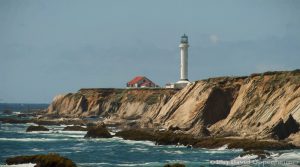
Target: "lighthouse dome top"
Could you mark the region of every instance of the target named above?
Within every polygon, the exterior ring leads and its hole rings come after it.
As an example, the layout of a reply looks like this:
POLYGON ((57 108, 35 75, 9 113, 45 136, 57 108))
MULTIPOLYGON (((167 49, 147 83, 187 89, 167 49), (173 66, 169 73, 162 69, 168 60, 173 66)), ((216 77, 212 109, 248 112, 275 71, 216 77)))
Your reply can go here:
POLYGON ((188 37, 185 33, 182 37, 181 35, 181 43, 188 43, 188 37))

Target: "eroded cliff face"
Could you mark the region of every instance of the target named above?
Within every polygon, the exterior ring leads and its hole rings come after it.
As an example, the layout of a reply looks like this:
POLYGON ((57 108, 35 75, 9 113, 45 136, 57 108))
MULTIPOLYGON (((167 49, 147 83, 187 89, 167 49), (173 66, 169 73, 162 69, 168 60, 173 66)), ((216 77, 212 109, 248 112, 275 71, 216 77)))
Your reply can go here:
POLYGON ((147 117, 146 115, 151 113, 155 113, 163 107, 178 90, 168 89, 82 89, 75 93, 71 93, 64 95, 59 95, 55 97, 52 103, 48 108, 48 114, 56 114, 60 116, 67 117, 81 117, 98 116, 114 122, 130 120, 136 120, 147 117))
POLYGON ((299 133, 298 123, 300 123, 300 70, 289 72, 269 72, 261 74, 254 74, 248 77, 223 77, 197 81, 181 90, 167 89, 81 89, 76 93, 56 96, 48 109, 48 114, 57 114, 61 116, 72 117, 100 116, 104 118, 104 122, 111 124, 125 124, 131 126, 154 128, 172 128, 199 136, 211 135, 216 136, 238 136, 268 138, 286 138, 292 133, 299 133))

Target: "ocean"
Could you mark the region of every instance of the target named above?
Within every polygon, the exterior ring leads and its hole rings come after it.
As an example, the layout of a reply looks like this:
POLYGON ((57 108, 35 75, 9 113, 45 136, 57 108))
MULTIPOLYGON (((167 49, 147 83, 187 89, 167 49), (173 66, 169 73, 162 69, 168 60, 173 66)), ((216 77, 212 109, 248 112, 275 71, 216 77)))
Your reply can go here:
MULTIPOLYGON (((80 167, 109 167, 122 166, 145 167, 161 167, 168 163, 180 163, 184 164, 188 167, 213 166, 289 166, 300 166, 300 150, 271 151, 271 156, 264 160, 255 160, 256 156, 238 157, 244 151, 237 149, 231 150, 226 148, 226 146, 216 149, 189 149, 183 146, 168 146, 156 145, 152 142, 148 141, 138 141, 124 140, 120 138, 102 139, 84 139, 86 132, 70 131, 61 131, 66 125, 56 126, 45 126, 51 130, 48 132, 26 132, 26 128, 32 124, 14 124, 0 123, 0 166, 10 166, 5 164, 6 158, 21 155, 28 155, 53 153, 57 153, 74 161, 80 167)), ((0 117, 13 117, 24 110, 20 109, 14 111, 11 115, 7 115, 0 111, 0 117)), ((31 163, 26 166, 33 166, 31 163)))

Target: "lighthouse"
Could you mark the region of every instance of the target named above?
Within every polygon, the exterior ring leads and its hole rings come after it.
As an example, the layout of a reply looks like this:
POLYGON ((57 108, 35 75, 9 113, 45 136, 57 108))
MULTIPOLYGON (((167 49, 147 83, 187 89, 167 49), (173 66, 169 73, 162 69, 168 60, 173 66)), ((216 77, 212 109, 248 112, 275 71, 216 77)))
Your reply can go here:
POLYGON ((166 84, 166 88, 172 88, 181 89, 188 85, 192 83, 188 80, 188 48, 189 46, 188 41, 188 37, 185 33, 181 38, 179 46, 180 50, 180 80, 175 83, 170 83, 166 84))
POLYGON ((179 45, 180 51, 180 79, 179 81, 175 83, 174 87, 177 88, 183 88, 187 85, 191 83, 188 79, 188 48, 189 46, 188 41, 188 37, 185 33, 182 37, 181 35, 181 40, 179 45))
POLYGON ((181 41, 179 46, 180 50, 180 61, 181 59, 180 68, 180 81, 188 81, 188 46, 189 48, 188 42, 188 38, 185 33, 181 38, 181 41))

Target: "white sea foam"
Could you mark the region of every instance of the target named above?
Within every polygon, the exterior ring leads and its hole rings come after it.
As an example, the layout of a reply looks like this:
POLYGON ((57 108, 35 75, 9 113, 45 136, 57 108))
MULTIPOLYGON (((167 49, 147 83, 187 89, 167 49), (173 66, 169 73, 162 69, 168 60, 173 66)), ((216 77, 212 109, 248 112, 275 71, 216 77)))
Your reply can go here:
POLYGON ((66 137, 79 138, 83 138, 85 134, 76 133, 78 134, 74 133, 76 134, 68 133, 55 133, 51 134, 47 134, 50 136, 57 136, 66 137))
POLYGON ((141 148, 137 147, 139 148, 133 148, 133 150, 144 151, 148 151, 150 149, 145 148, 141 148))
POLYGON ((292 152, 284 153, 271 156, 276 160, 280 161, 293 160, 298 160, 300 163, 300 153, 298 150, 297 152, 295 151, 292 152))
POLYGON ((224 146, 218 148, 212 149, 203 149, 203 152, 208 153, 215 154, 227 152, 241 152, 244 150, 242 149, 228 149, 228 145, 224 145, 224 146))
POLYGON ((87 132, 88 131, 58 131, 58 133, 67 134, 81 134, 85 135, 87 132))
POLYGON ((78 166, 94 166, 92 167, 96 166, 107 165, 114 165, 110 163, 78 163, 77 162, 78 166))
POLYGON ((285 153, 281 153, 279 152, 275 153, 271 153, 271 155, 265 159, 261 160, 256 159, 259 157, 256 155, 250 155, 242 156, 244 157, 239 156, 233 159, 228 161, 224 160, 220 160, 212 161, 209 163, 215 164, 231 166, 249 165, 254 164, 271 164, 271 166, 289 166, 291 167, 298 166, 300 165, 296 165, 300 163, 300 154, 299 150, 296 150, 291 152, 285 153))
POLYGON ((37 126, 39 124, 31 123, 25 123, 26 125, 30 125, 37 126))
POLYGON ((127 144, 131 144, 135 145, 136 144, 140 144, 152 146, 155 146, 155 143, 151 141, 141 141, 127 140, 121 140, 119 141, 123 142, 127 144))
POLYGON ((164 153, 173 154, 183 154, 185 153, 179 150, 171 151, 163 150, 164 153))
POLYGON ((63 141, 70 140, 65 138, 61 139, 57 139, 45 138, 0 138, 0 141, 11 141, 26 142, 43 142, 58 141, 63 141))
POLYGON ((150 150, 146 148, 142 148, 136 147, 138 148, 133 148, 129 151, 132 152, 147 152, 150 150))
POLYGON ((131 145, 140 144, 152 146, 155 146, 155 143, 151 141, 145 141, 147 140, 143 141, 128 140, 125 140, 125 139, 118 137, 113 137, 109 140, 112 141, 116 141, 128 144, 133 144, 131 145))
POLYGON ((133 166, 154 166, 155 164, 155 166, 161 163, 155 162, 146 162, 144 163, 134 163, 130 164, 130 163, 119 164, 115 164, 113 165, 120 166, 130 166, 128 167, 133 166))
MULTIPOLYGON (((49 131, 41 131, 27 132, 27 133, 43 135, 52 136, 53 138, 53 136, 57 137, 58 136, 63 137, 78 138, 83 138, 86 133, 87 132, 81 131, 61 131, 51 130, 49 131)), ((23 133, 25 133, 24 131, 23 133)))
POLYGON ((15 111, 14 110, 13 114, 17 115, 22 113, 20 112, 15 111))
POLYGON ((227 150, 228 149, 228 145, 226 143, 225 145, 218 148, 215 150, 227 150))
POLYGON ((72 138, 83 138, 85 136, 83 135, 79 135, 73 134, 75 135, 62 135, 64 136, 72 138))
POLYGON ((25 164, 11 165, 0 165, 0 167, 33 167, 37 164, 27 163, 29 164, 25 164))
POLYGON ((150 166, 148 167, 157 166, 161 166, 162 164, 158 162, 146 162, 144 163, 131 163, 133 164, 127 163, 120 164, 104 163, 77 163, 79 167, 80 166, 89 166, 93 167, 98 166, 125 166, 123 167, 130 166, 128 167, 132 166, 134 167, 135 166, 150 166))
POLYGON ((157 145, 161 147, 174 148, 187 148, 187 146, 181 145, 157 145))
POLYGON ((34 148, 30 150, 34 151, 38 151, 36 152, 40 151, 44 151, 44 149, 34 148))
POLYGON ((256 155, 244 155, 246 156, 241 156, 243 157, 239 156, 233 159, 235 161, 247 161, 256 159, 259 157, 256 155))
POLYGON ((209 149, 203 149, 202 152, 210 154, 222 154, 228 152, 242 152, 242 150, 237 150, 227 149, 223 150, 209 149))
POLYGON ((109 132, 111 135, 115 135, 117 133, 113 132, 109 132))
POLYGON ((119 137, 112 137, 112 139, 119 140, 123 140, 123 138, 119 137))
POLYGON ((50 134, 54 132, 50 130, 51 131, 35 131, 27 132, 25 133, 34 134, 50 134))

